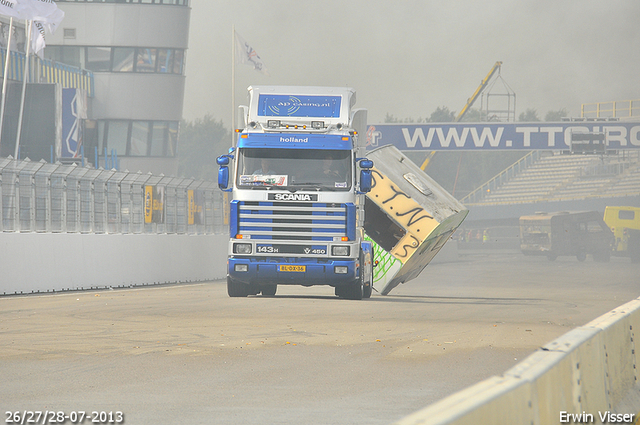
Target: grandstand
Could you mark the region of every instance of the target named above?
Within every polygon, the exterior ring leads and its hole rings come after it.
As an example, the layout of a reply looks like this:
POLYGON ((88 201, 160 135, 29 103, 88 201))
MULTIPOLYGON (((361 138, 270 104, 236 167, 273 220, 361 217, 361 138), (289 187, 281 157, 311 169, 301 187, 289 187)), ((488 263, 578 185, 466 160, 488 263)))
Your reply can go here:
POLYGON ((612 155, 568 155, 557 152, 544 153, 535 151, 530 154, 461 200, 466 205, 490 205, 572 200, 599 197, 626 196, 640 195, 640 154, 636 152, 623 152, 612 155))
POLYGON ((481 236, 484 231, 489 237, 489 242, 480 244, 485 248, 502 249, 506 248, 519 249, 518 238, 519 232, 518 217, 542 211, 548 212, 561 211, 598 211, 603 213, 606 206, 640 206, 640 151, 622 151, 609 155, 574 155, 548 151, 533 151, 476 190, 465 197, 460 201, 471 211, 460 233, 466 235, 461 241, 470 242, 459 244, 459 249, 472 249, 479 246, 473 243, 482 241, 481 236), (476 239, 467 236, 475 233, 476 239))
MULTIPOLYGON (((566 151, 533 151, 483 185, 464 197, 461 202, 472 210, 479 211, 484 210, 484 215, 498 217, 515 217, 519 214, 531 213, 535 210, 604 209, 604 205, 640 205, 640 150, 634 149, 596 155, 590 154, 570 154, 566 151)), ((630 121, 640 121, 640 100, 588 103, 581 106, 581 117, 569 121, 598 120, 617 120, 621 118, 630 121)))

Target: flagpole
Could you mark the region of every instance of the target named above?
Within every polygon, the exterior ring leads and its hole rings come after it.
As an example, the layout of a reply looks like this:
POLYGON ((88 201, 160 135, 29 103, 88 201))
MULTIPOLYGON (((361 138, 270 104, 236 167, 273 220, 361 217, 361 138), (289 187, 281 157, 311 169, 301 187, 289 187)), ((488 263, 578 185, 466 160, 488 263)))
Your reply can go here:
POLYGON ((231 146, 233 147, 235 144, 235 131, 236 127, 235 120, 236 113, 235 112, 235 66, 236 58, 235 25, 232 25, 232 79, 231 83, 232 95, 232 99, 231 103, 232 107, 232 117, 231 124, 232 122, 231 137, 231 146))
POLYGON ((13 23, 13 17, 10 17, 8 42, 6 49, 6 54, 4 68, 3 73, 2 96, 0 110, 0 147, 2 143, 2 132, 3 128, 4 114, 6 98, 6 92, 7 84, 8 72, 10 57, 10 51, 12 35, 13 23))
POLYGON ((21 136, 21 130, 24 111, 24 107, 26 90, 27 80, 29 77, 29 60, 31 39, 32 21, 25 21, 25 25, 28 26, 26 47, 25 54, 25 64, 23 78, 23 83, 19 116, 16 140, 14 159, 18 159, 19 149, 19 144, 21 136))

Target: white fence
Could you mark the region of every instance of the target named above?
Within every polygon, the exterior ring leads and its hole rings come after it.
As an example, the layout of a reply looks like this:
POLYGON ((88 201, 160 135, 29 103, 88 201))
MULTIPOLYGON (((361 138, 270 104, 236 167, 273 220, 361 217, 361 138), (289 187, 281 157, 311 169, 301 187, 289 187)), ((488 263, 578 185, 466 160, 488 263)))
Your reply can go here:
POLYGON ((196 180, 58 164, 3 158, 0 162, 0 259, 3 269, 0 279, 0 295, 158 284, 172 282, 191 282, 223 278, 226 273, 227 228, 223 219, 223 196, 216 183, 196 180), (152 204, 149 198, 150 188, 163 195, 152 204))
POLYGON ((214 182, 119 171, 24 160, 18 161, 3 157, 0 161, 0 231, 35 232, 106 233, 207 234, 219 234, 227 231, 223 221, 223 195, 214 182), (145 202, 145 188, 149 186, 160 188, 164 196, 161 202, 161 220, 145 221, 145 208, 152 207, 145 202), (194 203, 193 198, 195 192, 198 203, 194 203))

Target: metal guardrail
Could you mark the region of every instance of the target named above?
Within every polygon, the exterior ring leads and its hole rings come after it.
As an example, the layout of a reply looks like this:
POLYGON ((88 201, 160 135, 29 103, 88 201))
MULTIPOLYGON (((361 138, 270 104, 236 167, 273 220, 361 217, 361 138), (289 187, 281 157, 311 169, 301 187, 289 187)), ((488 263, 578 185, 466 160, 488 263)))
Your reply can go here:
POLYGON ((224 222, 223 194, 214 182, 113 170, 97 169, 74 165, 52 164, 44 161, 14 160, 10 157, 0 159, 0 231, 23 232, 92 233, 209 234, 222 234, 228 230, 224 222), (161 189, 164 196, 159 205, 160 218, 151 219, 151 207, 145 199, 145 189, 150 186, 161 189))
MULTIPOLYGON (((36 56, 31 56, 30 61, 28 82, 33 83, 59 83, 65 88, 78 88, 86 91, 88 97, 94 97, 94 79, 91 71, 45 59, 41 59, 36 56)), ((8 80, 23 81, 25 66, 25 54, 21 52, 10 51, 10 59, 8 69, 8 80)), ((0 76, 3 76, 6 55, 7 51, 5 48, 0 48, 0 76)))
POLYGON ((613 101, 581 104, 581 117, 588 118, 607 118, 640 117, 640 100, 624 100, 620 101, 613 101))

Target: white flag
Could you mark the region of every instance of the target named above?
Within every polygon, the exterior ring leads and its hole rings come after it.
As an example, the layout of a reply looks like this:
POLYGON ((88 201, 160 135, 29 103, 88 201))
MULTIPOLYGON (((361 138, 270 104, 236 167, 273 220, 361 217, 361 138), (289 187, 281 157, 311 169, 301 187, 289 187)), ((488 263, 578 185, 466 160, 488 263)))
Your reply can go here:
POLYGON ((31 46, 32 51, 39 57, 44 60, 44 49, 46 45, 45 40, 45 28, 43 24, 39 21, 32 21, 31 46))
MULTIPOLYGON (((57 7, 56 3, 52 0, 16 0, 17 7, 22 19, 28 20, 39 21, 49 32, 54 33, 57 28, 64 17, 64 12, 57 7)), ((12 0, 0 0, 1 3, 12 0)))
POLYGON ((2 15, 19 19, 25 19, 20 12, 19 4, 18 0, 0 0, 0 15, 2 15))
POLYGON ((268 76, 269 74, 266 69, 263 62, 254 49, 236 32, 235 35, 236 58, 236 62, 246 64, 254 67, 254 69, 263 73, 268 76))

